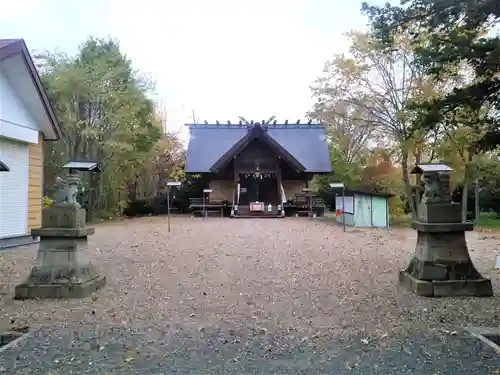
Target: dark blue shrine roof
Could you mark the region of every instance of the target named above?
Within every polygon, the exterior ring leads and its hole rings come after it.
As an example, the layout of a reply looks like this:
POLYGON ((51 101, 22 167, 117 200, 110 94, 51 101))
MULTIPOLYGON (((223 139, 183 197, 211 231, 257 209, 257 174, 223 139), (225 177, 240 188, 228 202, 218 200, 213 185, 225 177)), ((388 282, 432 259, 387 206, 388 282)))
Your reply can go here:
MULTIPOLYGON (((324 126, 320 124, 269 124, 261 125, 267 129, 267 134, 287 151, 300 163, 305 167, 305 172, 314 173, 320 173, 331 172, 329 155, 324 126)), ((250 128, 255 125, 237 124, 187 124, 190 129, 190 138, 188 146, 185 169, 185 173, 208 173, 213 165, 239 141, 246 136, 250 128)))

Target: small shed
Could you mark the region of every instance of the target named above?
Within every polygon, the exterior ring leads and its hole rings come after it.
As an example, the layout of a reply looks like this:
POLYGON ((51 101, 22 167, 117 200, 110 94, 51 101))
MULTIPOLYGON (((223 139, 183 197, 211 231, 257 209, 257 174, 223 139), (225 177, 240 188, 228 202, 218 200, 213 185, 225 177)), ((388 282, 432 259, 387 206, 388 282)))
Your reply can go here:
POLYGON ((344 202, 341 194, 336 196, 336 209, 338 213, 336 219, 339 223, 343 223, 343 215, 345 215, 345 224, 349 226, 365 228, 389 228, 390 224, 389 215, 389 198, 393 196, 392 194, 380 193, 372 192, 368 190, 345 190, 344 202))

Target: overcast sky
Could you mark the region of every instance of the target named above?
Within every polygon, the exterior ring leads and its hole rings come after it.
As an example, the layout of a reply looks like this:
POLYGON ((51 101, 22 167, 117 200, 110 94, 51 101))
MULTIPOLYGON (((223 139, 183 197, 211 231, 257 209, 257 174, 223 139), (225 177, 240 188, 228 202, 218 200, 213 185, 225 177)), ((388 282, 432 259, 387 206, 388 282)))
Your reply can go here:
POLYGON ((3 7, 0 16, 0 38, 24 38, 30 50, 59 50, 74 54, 79 46, 89 35, 100 37, 112 36, 120 41, 123 50, 139 70, 150 75, 157 83, 156 99, 164 104, 168 113, 168 127, 172 130, 180 129, 184 123, 191 122, 192 109, 200 121, 237 121, 239 115, 258 121, 275 115, 279 121, 304 118, 312 103, 309 86, 320 73, 326 60, 336 53, 347 49, 343 33, 353 29, 364 29, 367 21, 360 13, 361 1, 356 0, 109 0, 16 0, 3 7))

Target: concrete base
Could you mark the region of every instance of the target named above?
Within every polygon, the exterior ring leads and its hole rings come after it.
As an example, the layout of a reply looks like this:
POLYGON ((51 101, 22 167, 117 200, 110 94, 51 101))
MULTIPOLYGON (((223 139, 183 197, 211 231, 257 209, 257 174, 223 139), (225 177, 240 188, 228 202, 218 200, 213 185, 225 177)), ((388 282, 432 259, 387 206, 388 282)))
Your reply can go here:
POLYGON ((46 285, 40 284, 35 285, 23 283, 15 287, 15 299, 38 299, 61 298, 84 298, 101 289, 106 285, 106 276, 99 276, 91 280, 82 283, 62 284, 50 284, 46 285))
POLYGON ((103 287, 107 278, 100 276, 87 254, 87 237, 76 238, 60 237, 41 237, 37 259, 37 263, 32 269, 25 282, 15 287, 15 299, 40 298, 83 298, 103 287))
POLYGON ((401 270, 399 274, 399 280, 400 284, 408 290, 414 293, 419 296, 433 297, 434 293, 432 282, 425 281, 415 278, 405 271, 406 270, 401 270))
POLYGON ((418 279, 412 276, 405 270, 401 270, 399 274, 399 282, 407 289, 420 296, 435 297, 450 297, 465 296, 488 297, 493 296, 493 291, 491 281, 487 279, 467 280, 455 280, 433 281, 427 281, 418 279))

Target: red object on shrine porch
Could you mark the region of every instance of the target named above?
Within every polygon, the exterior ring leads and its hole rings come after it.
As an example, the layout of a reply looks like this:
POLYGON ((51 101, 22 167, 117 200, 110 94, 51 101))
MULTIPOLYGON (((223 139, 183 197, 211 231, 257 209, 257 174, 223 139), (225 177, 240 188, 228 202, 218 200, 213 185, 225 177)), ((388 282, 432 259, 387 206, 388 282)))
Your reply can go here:
POLYGON ((264 211, 264 204, 262 203, 257 202, 254 202, 250 203, 250 211, 255 211, 259 212, 260 211, 264 211))
POLYGON ((339 215, 340 217, 343 212, 342 210, 338 209, 336 210, 336 214, 337 218, 339 215))

